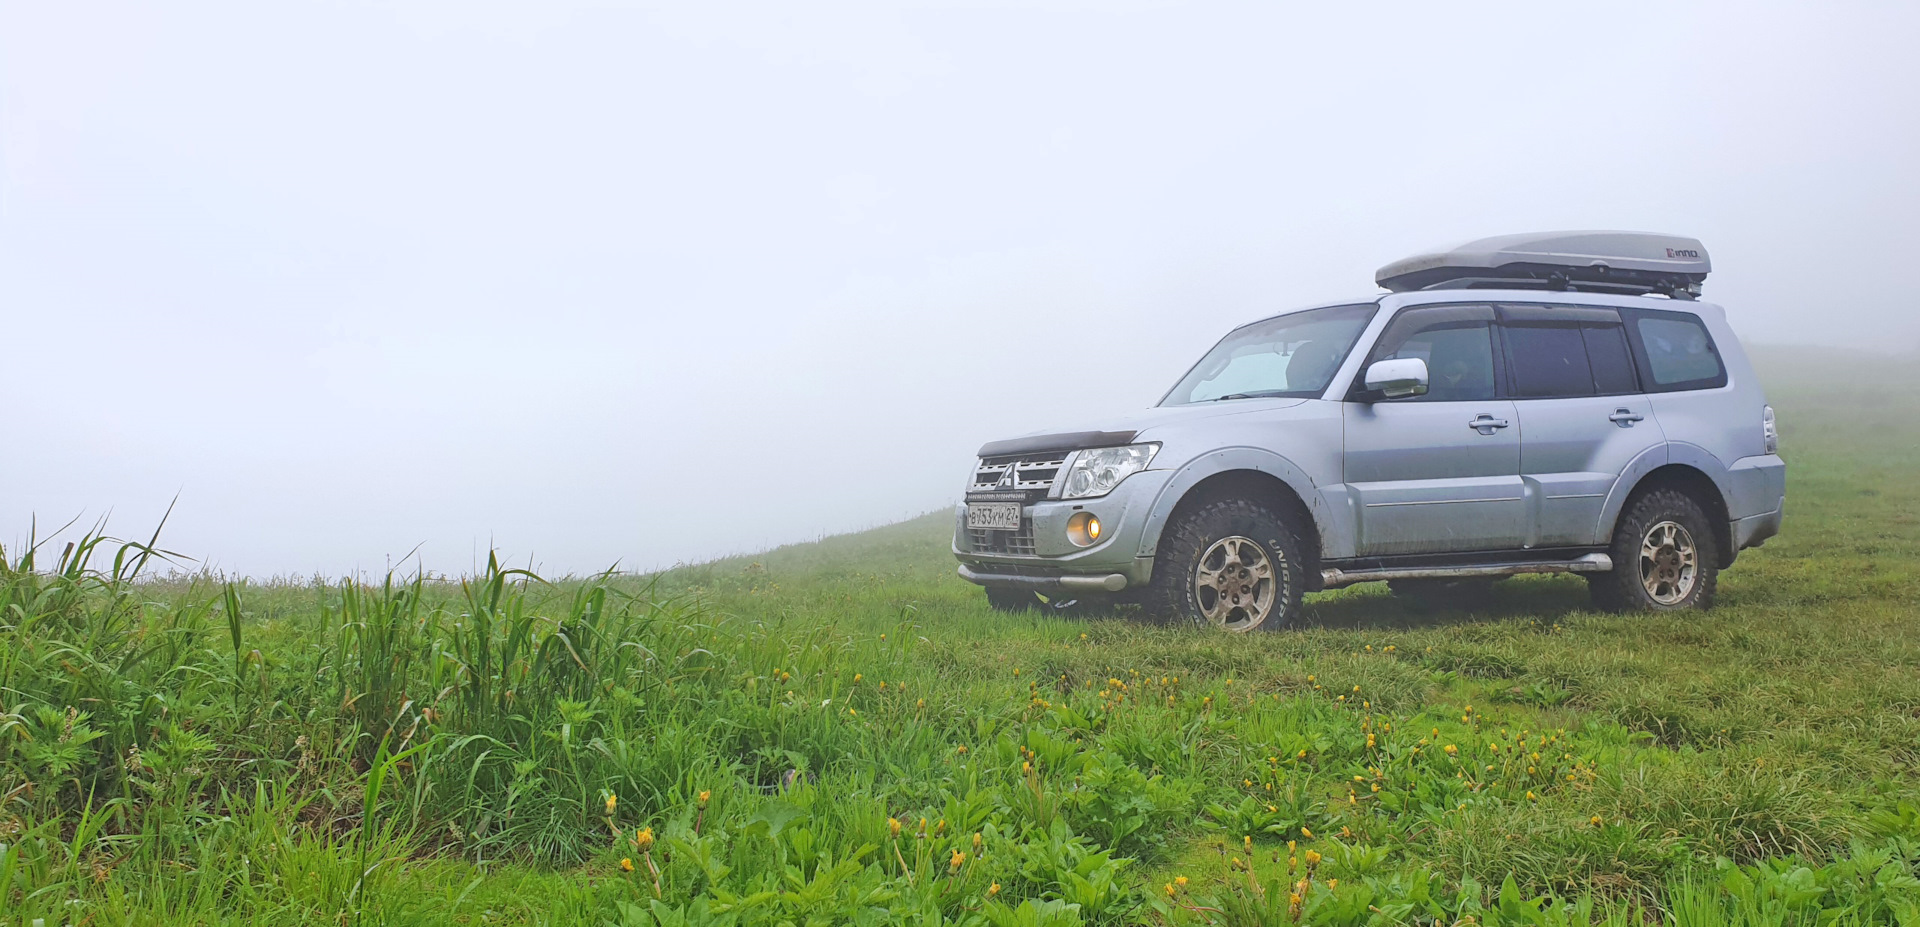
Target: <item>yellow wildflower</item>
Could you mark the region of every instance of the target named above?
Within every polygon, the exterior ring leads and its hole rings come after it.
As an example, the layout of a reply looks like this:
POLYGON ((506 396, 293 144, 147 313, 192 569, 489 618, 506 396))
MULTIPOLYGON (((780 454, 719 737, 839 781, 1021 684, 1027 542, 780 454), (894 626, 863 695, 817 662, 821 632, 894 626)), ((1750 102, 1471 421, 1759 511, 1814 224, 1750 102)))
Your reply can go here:
POLYGON ((633 872, 635 867, 631 859, 629 858, 622 858, 620 861, 620 866, 624 872, 633 872))
POLYGON ((605 814, 609 816, 613 815, 615 811, 617 803, 617 795, 610 793, 606 796, 605 803, 605 814))
POLYGON ((655 838, 652 829, 649 827, 641 829, 635 836, 634 841, 637 849, 644 853, 649 851, 654 842, 655 838))

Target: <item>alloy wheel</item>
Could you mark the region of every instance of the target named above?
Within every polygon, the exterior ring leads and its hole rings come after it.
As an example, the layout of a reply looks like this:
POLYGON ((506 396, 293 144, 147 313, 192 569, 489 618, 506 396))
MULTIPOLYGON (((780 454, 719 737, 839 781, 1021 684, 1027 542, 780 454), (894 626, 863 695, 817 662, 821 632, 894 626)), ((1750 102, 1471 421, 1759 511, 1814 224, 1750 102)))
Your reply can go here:
POLYGON ((1233 536, 1214 541, 1199 559, 1194 576, 1196 601, 1202 614, 1210 625, 1234 632, 1243 632, 1257 627, 1272 614, 1276 600, 1275 564, 1265 548, 1251 539, 1241 536, 1233 536))
POLYGON ((1678 522, 1667 520, 1653 525, 1643 538, 1639 559, 1639 574, 1646 593, 1657 605, 1670 606, 1684 602, 1693 591, 1699 575, 1697 547, 1690 532, 1678 522))

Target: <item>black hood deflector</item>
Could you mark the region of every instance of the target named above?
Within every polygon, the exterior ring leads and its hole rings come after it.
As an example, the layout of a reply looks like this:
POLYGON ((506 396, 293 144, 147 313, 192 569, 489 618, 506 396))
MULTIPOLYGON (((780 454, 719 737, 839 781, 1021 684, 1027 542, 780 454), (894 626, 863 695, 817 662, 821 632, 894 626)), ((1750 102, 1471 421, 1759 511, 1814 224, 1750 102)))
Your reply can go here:
POLYGON ((1124 446, 1133 442, 1137 431, 1088 431, 1035 435, 991 442, 981 446, 978 453, 979 457, 995 457, 1057 451, 1063 452, 1081 449, 1124 446))

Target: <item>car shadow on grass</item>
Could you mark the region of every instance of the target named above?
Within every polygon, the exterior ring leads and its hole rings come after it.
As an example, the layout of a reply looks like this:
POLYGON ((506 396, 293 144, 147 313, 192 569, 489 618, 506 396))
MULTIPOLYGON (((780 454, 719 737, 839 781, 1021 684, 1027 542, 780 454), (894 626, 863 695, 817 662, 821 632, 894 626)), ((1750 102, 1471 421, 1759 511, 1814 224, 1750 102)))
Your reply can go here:
POLYGON ((1570 615, 1593 611, 1585 580, 1563 576, 1529 576, 1500 581, 1484 592, 1460 599, 1423 600, 1391 594, 1384 583, 1368 583, 1335 592, 1310 594, 1304 605, 1301 627, 1334 630, 1412 629, 1529 619, 1545 623, 1556 622, 1570 615))

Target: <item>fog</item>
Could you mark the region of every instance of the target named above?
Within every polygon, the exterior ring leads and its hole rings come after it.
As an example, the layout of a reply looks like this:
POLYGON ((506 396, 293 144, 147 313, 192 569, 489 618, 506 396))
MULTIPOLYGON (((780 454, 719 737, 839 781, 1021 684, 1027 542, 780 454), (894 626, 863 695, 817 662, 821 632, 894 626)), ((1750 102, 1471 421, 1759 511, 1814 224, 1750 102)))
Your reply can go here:
POLYGON ((653 568, 879 524, 952 503, 981 441, 1149 405, 1228 327, 1307 302, 1371 294, 1378 265, 1431 245, 1520 230, 1641 228, 1699 236, 1715 261, 1706 289, 1746 341, 1913 351, 1920 321, 1906 276, 1920 251, 1920 7, 1912 4, 1031 4, 232 3, 104 4, 0 0, 0 365, 8 419, 0 452, 0 538, 14 554, 36 518, 43 534, 73 518, 144 536, 178 496, 162 544, 221 570, 260 576, 414 568, 465 573, 489 548, 550 573, 653 568))

